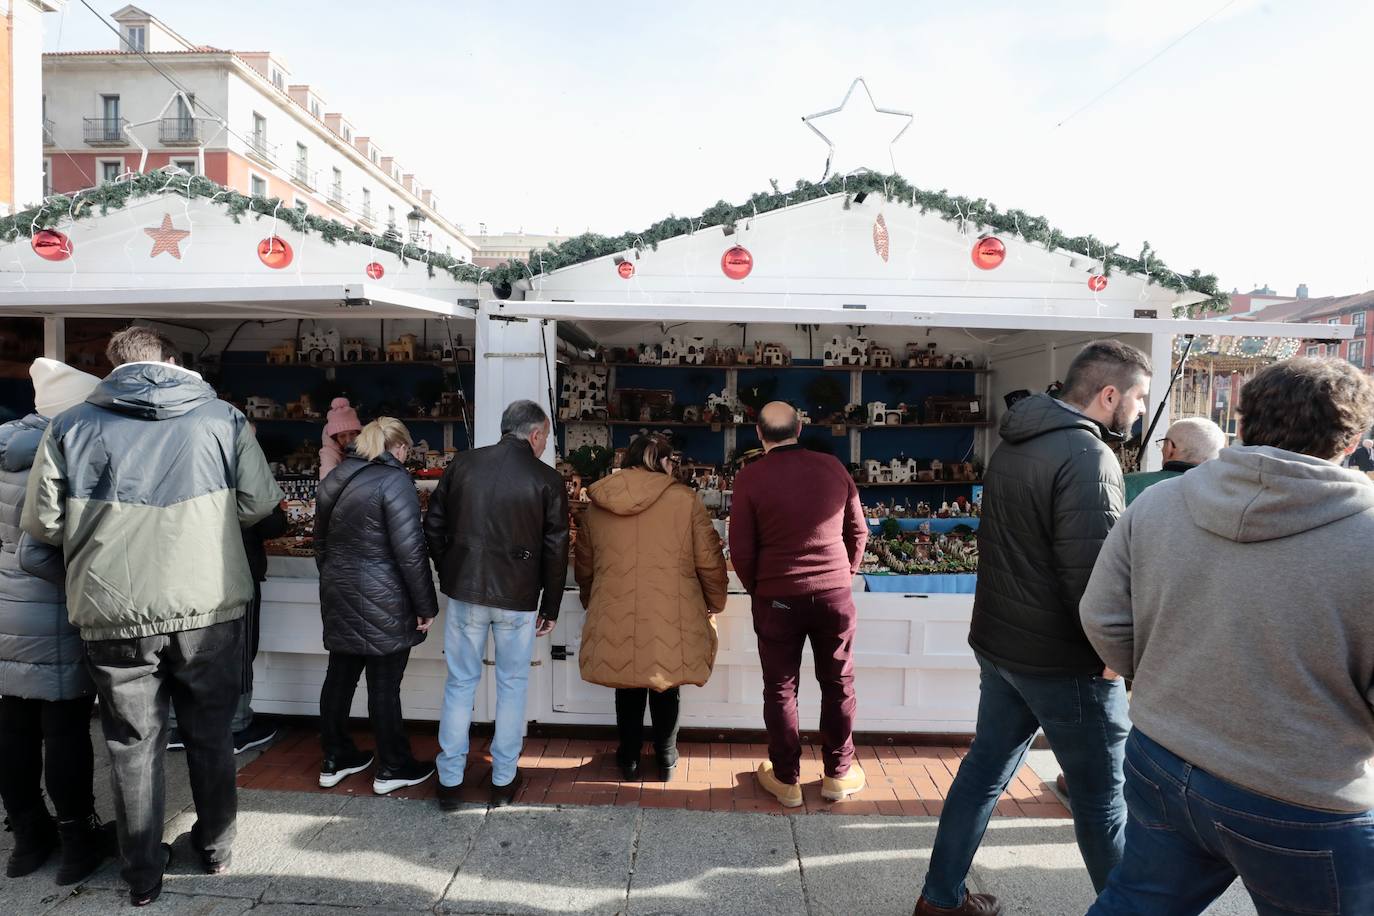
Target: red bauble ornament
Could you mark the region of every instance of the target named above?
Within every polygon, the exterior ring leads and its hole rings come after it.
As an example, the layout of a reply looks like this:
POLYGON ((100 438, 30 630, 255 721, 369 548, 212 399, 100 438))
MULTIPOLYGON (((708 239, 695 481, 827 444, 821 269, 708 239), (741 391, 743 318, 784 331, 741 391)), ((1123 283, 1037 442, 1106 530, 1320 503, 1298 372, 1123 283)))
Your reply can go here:
POLYGON ((44 229, 34 233, 31 239, 31 245, 35 253, 43 259, 51 261, 62 261, 70 258, 73 252, 73 246, 70 238, 63 233, 54 230, 44 229))
POLYGON ((754 265, 753 256, 746 248, 737 245, 725 251, 721 260, 721 269, 726 276, 735 280, 742 280, 750 274, 754 265))
POLYGON ((267 267, 274 269, 283 269, 289 266, 294 258, 291 246, 283 239, 275 235, 264 239, 257 245, 257 252, 260 259, 267 267))
POLYGON ((373 280, 380 280, 384 275, 385 271, 383 265, 375 261, 368 264, 365 269, 366 275, 373 280))
POLYGON ((629 261, 622 261, 617 264, 617 272, 620 277, 625 280, 631 279, 635 273, 635 266, 629 261))
POLYGON ((1005 244, 998 238, 990 236, 979 239, 973 247, 971 256, 975 266, 983 270, 991 270, 1000 266, 1004 261, 1006 254, 1005 244))
POLYGON ((1095 292, 1099 292, 1105 289, 1108 284, 1107 278, 1103 275, 1093 274, 1088 279, 1088 285, 1091 290, 1095 292))

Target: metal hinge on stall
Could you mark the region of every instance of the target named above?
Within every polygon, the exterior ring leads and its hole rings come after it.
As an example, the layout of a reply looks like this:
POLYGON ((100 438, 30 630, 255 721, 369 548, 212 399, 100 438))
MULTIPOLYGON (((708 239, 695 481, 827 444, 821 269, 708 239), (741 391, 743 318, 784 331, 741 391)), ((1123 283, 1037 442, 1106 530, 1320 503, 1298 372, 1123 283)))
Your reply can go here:
POLYGON ((576 654, 568 650, 567 645, 553 645, 551 648, 551 660, 565 661, 576 654))

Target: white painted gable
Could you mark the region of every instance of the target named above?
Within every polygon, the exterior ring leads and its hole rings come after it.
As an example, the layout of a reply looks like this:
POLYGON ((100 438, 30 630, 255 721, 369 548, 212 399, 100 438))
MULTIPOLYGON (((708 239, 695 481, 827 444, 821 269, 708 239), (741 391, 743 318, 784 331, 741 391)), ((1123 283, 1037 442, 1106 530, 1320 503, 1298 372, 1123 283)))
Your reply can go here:
POLYGON ((1006 260, 992 271, 976 268, 970 254, 981 233, 970 225, 967 234, 938 215, 871 195, 845 209, 843 194, 806 202, 741 221, 730 236, 719 225, 659 243, 658 248, 620 254, 635 267, 632 277, 623 279, 612 256, 564 268, 531 281, 526 299, 669 304, 737 304, 834 308, 846 305, 903 310, 982 314, 1135 317, 1138 309, 1154 309, 1161 318, 1171 317, 1171 306, 1202 300, 1201 294, 1177 292, 1117 271, 1099 293, 1088 287, 1091 274, 1100 273, 1100 261, 1047 249, 1010 235, 999 236, 1006 246, 1006 260), (753 257, 753 271, 743 280, 729 279, 721 269, 722 254, 736 244, 745 247, 753 257), (874 227, 881 213, 887 234, 888 258, 882 258, 874 227))
POLYGON ((271 217, 246 212, 236 224, 224 206, 204 198, 191 199, 170 193, 131 200, 125 207, 62 224, 57 229, 71 239, 72 256, 64 261, 46 261, 33 250, 29 237, 0 245, 0 307, 6 292, 84 289, 191 289, 257 287, 286 285, 367 284, 451 301, 477 298, 476 285, 457 281, 440 269, 431 279, 422 260, 404 263, 393 253, 363 245, 326 242, 316 231, 300 232, 271 217), (291 264, 282 269, 272 269, 258 257, 258 243, 275 234, 292 248, 291 264), (168 216, 173 230, 191 233, 155 254, 157 243, 145 230, 158 230, 168 216), (382 277, 369 276, 367 268, 372 262, 382 266, 382 277))

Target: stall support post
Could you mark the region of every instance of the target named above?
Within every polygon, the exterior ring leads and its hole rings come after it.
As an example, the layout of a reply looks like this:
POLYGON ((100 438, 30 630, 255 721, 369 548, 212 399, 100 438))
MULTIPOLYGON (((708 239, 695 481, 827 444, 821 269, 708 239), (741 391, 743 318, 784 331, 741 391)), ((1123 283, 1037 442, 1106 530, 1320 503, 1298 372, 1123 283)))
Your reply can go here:
MULTIPOLYGON (((501 438, 500 417, 506 406, 515 400, 526 399, 534 401, 544 407, 551 417, 556 415, 556 406, 550 403, 550 391, 556 383, 556 322, 537 319, 506 318, 481 311, 476 317, 476 354, 474 402, 476 406, 474 437, 476 447, 494 444, 501 438)), ((556 450, 550 447, 542 458, 546 463, 554 464, 556 450)))
MULTIPOLYGON (((1172 361, 1174 340, 1173 335, 1164 333, 1151 334, 1149 358, 1154 371, 1150 384, 1148 413, 1145 419, 1145 427, 1159 405, 1167 399, 1173 367, 1172 361)), ((1140 471, 1155 471, 1162 469, 1162 453, 1149 442, 1143 442, 1141 446, 1140 471)), ((1169 405, 1161 416, 1157 432, 1162 435, 1172 422, 1172 405, 1169 405)))
POLYGON ((65 319, 61 317, 43 318, 43 351, 45 357, 56 360, 65 361, 66 357, 65 332, 65 319))

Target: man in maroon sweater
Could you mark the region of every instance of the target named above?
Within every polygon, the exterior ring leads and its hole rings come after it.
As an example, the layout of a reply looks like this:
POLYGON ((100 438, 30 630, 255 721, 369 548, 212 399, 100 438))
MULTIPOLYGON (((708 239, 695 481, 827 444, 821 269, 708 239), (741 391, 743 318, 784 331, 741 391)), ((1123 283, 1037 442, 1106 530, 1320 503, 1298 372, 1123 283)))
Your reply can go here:
POLYGON ((760 412, 758 430, 766 456, 735 477, 729 535, 732 563, 751 598, 764 684, 764 718, 769 736, 769 760, 758 765, 759 784, 788 808, 803 804, 799 783, 801 747, 797 709, 797 692, 803 645, 809 638, 822 697, 820 724, 824 757, 823 797, 838 801, 865 788, 864 771, 854 759, 853 726, 856 704, 853 683, 852 649, 857 617, 852 595, 852 578, 860 566, 868 534, 857 489, 846 468, 833 457, 806 450, 797 443, 802 423, 796 410, 784 402, 771 402, 760 412))

